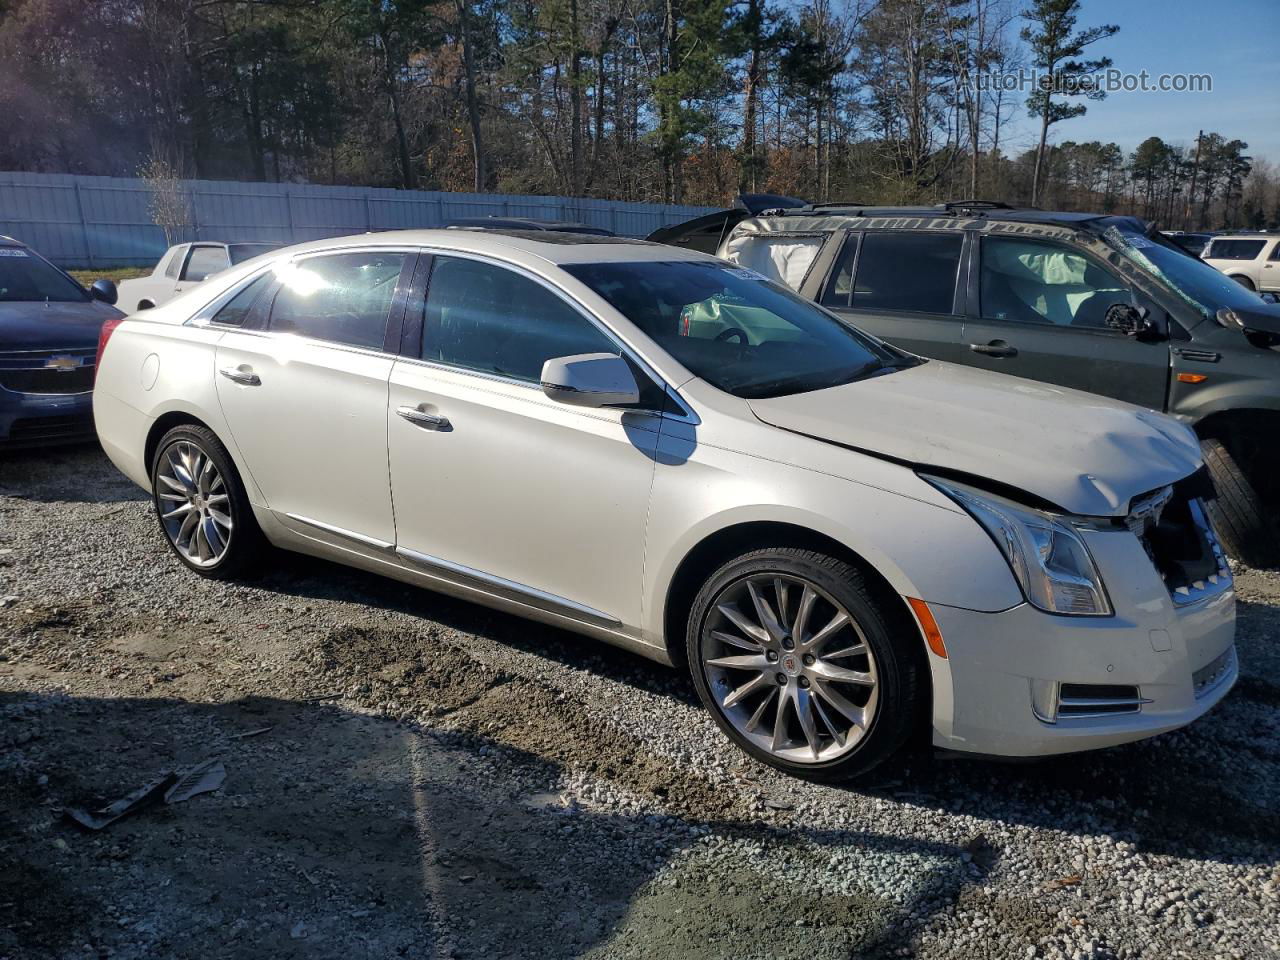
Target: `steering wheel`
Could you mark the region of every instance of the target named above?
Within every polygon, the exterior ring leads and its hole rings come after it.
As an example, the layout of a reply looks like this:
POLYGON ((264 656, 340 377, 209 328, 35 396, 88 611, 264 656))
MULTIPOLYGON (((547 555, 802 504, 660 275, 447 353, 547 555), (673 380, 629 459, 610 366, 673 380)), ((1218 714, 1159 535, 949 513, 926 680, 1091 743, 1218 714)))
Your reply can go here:
POLYGON ((716 342, 727 342, 732 339, 736 339, 739 345, 746 345, 748 342, 748 337, 745 331, 739 327, 730 327, 720 332, 715 339, 716 342))

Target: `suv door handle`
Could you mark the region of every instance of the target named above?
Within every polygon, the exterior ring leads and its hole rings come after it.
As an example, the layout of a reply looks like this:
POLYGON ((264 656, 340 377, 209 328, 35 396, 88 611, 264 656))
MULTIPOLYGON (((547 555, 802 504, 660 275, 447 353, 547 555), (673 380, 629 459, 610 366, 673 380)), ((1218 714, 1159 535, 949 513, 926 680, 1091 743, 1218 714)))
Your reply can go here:
POLYGON ((259 376, 252 372, 233 367, 223 367, 218 371, 221 375, 237 383, 245 385, 256 386, 261 384, 261 380, 259 376))
POLYGON ((1000 358, 1016 356, 1018 352, 1016 348, 1002 340, 996 340, 986 344, 969 343, 969 347, 973 352, 992 357, 1000 358))
POLYGON ((450 421, 444 417, 428 413, 416 407, 404 405, 397 408, 396 412, 398 416, 426 429, 443 432, 447 432, 452 429, 450 421))

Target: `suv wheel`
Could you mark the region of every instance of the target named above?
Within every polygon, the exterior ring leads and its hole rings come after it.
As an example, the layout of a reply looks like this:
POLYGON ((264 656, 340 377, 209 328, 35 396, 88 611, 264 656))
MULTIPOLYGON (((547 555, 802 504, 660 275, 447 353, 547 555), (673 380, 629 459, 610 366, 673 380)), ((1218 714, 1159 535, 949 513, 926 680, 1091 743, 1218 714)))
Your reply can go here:
POLYGON ((151 470, 153 500, 159 524, 172 551, 186 567, 208 578, 228 579, 249 573, 262 554, 264 541, 233 463, 223 444, 207 428, 184 424, 168 431, 159 442, 151 470))
POLYGON ((1256 289, 1254 284, 1249 277, 1241 275, 1235 275, 1230 278, 1234 280, 1246 289, 1252 291, 1256 289))
POLYGON ((1211 521, 1228 554, 1254 567, 1268 567, 1280 564, 1280 547, 1277 543, 1277 532, 1268 516, 1261 498, 1226 446, 1217 439, 1205 439, 1201 441, 1202 455, 1216 488, 1216 498, 1207 503, 1211 521))
POLYGON ((864 774, 897 750, 909 735, 922 698, 917 634, 903 630, 904 618, 886 610, 867 588, 862 573, 848 563, 806 549, 779 547, 752 551, 725 564, 706 581, 693 603, 687 630, 688 658, 700 698, 723 731, 747 753, 790 774, 825 780, 841 780, 864 774))

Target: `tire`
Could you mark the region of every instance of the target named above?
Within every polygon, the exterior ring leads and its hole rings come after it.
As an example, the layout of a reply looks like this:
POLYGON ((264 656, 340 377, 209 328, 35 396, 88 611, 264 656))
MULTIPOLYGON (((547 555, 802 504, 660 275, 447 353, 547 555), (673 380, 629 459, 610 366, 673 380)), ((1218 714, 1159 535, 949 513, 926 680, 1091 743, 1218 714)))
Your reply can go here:
POLYGON ((693 601, 686 632, 688 661, 700 699, 725 734, 750 756, 790 774, 819 781, 849 780, 867 773, 902 747, 920 716, 924 698, 922 642, 904 607, 898 611, 876 597, 861 572, 852 565, 817 552, 790 546, 752 550, 724 564, 710 576, 693 601), (792 635, 809 588, 814 593, 799 643, 792 635), (827 633, 843 612, 850 622, 827 633), (779 727, 778 703, 784 704, 784 719, 779 727), (760 614, 757 597, 764 600, 765 612, 760 614), (861 645, 866 653, 844 652, 861 645))
POLYGON ((1216 488, 1216 498, 1207 502, 1209 515, 1216 533, 1230 556, 1253 567, 1270 567, 1280 564, 1280 547, 1276 530, 1269 518, 1262 500, 1225 445, 1216 439, 1203 439, 1201 443, 1202 455, 1216 488))
POLYGON ((234 579, 255 573, 267 544, 255 519, 243 485, 227 450, 212 431, 198 425, 180 425, 166 432, 158 443, 151 467, 153 503, 161 532, 174 555, 189 569, 210 579, 234 579))
POLYGON ((1251 279, 1245 276, 1239 275, 1233 275, 1231 278, 1242 286, 1247 290, 1254 291, 1256 288, 1251 279))

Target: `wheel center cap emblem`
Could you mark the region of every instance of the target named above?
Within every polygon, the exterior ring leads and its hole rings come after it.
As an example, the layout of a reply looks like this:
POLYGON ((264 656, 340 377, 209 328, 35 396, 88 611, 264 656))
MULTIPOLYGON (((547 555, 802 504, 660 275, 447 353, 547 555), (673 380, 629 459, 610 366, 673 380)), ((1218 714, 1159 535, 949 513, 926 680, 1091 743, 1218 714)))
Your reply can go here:
POLYGON ((783 655, 780 661, 784 671, 790 676, 797 676, 800 672, 800 660, 793 654, 788 653, 783 655))

